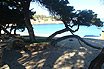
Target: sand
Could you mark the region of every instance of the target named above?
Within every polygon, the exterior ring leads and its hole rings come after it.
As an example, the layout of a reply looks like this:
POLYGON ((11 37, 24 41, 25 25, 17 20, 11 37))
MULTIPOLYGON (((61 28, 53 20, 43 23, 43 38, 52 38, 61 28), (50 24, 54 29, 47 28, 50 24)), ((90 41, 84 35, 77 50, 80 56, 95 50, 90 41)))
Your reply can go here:
MULTIPOLYGON (((81 67, 84 67, 82 68, 87 69, 90 63, 100 52, 99 50, 92 48, 82 43, 83 46, 80 45, 77 39, 73 38, 72 37, 72 41, 69 41, 69 39, 64 40, 60 42, 58 42, 56 47, 50 49, 46 49, 41 51, 30 52, 28 51, 24 51, 8 50, 4 50, 3 57, 2 62, 3 60, 3 64, 4 63, 2 67, 0 67, 0 69, 73 69, 71 68, 77 69, 81 67)), ((84 38, 84 40, 85 40, 93 45, 100 46, 100 47, 104 47, 104 40, 96 39, 92 39, 84 38)), ((4 43, 0 44, 1 45, 4 43)))

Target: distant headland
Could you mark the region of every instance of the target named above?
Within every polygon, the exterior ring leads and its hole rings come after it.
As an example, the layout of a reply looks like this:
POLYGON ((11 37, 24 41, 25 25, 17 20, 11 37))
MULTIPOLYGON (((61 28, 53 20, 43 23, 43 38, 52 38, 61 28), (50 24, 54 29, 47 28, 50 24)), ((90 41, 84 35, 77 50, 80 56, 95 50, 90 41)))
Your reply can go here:
POLYGON ((61 21, 50 21, 52 20, 48 21, 42 21, 44 20, 40 21, 35 21, 32 19, 30 20, 32 25, 36 25, 43 24, 60 24, 64 22, 61 21))
POLYGON ((30 20, 32 24, 32 25, 43 24, 58 24, 63 23, 60 19, 60 17, 56 17, 43 15, 34 15, 32 20, 31 18, 30 20))

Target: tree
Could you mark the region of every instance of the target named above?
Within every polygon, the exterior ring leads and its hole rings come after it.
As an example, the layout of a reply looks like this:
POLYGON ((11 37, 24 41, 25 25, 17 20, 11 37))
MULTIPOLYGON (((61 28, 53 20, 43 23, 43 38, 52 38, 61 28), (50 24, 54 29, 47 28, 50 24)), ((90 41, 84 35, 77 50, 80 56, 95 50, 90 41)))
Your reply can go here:
POLYGON ((31 41, 35 41, 35 37, 34 32, 32 26, 30 22, 30 11, 29 10, 30 2, 34 0, 1 0, 1 2, 5 2, 9 8, 13 9, 17 9, 21 11, 23 11, 25 21, 26 27, 27 27, 30 38, 31 41))
POLYGON ((28 30, 30 36, 30 40, 33 41, 35 41, 35 38, 33 28, 30 21, 29 10, 30 2, 33 0, 20 0, 21 3, 23 8, 23 11, 25 19, 26 26, 28 30))
POLYGON ((65 29, 63 29, 54 33, 50 36, 47 38, 50 39, 57 35, 58 34, 60 34, 64 32, 69 31, 74 35, 74 32, 78 31, 79 29, 79 26, 82 26, 80 25, 87 26, 95 25, 99 27, 101 26, 102 27, 103 26, 103 22, 99 20, 101 19, 97 18, 97 14, 96 14, 91 10, 81 10, 83 11, 79 10, 75 11, 76 10, 72 7, 74 6, 70 6, 68 0, 39 0, 39 2, 47 8, 48 8, 48 9, 52 15, 60 17, 60 20, 62 20, 65 26, 65 29), (78 26, 78 28, 75 30, 71 29, 75 26, 78 26))
POLYGON ((16 30, 21 29, 21 31, 25 30, 26 25, 25 24, 23 13, 23 12, 16 9, 9 9, 7 5, 6 7, 6 4, 3 5, 3 3, 0 3, 0 9, 1 7, 0 12, 0 23, 5 29, 10 28, 10 30, 15 29, 14 33, 15 32, 16 35, 16 30), (12 26, 8 26, 11 24, 12 24, 12 26))
POLYGON ((46 8, 50 9, 49 10, 52 14, 60 16, 62 21, 63 21, 64 25, 65 25, 65 29, 63 29, 59 31, 57 31, 47 38, 50 39, 51 39, 58 34, 60 34, 67 31, 70 31, 73 35, 69 35, 61 37, 50 42, 51 47, 52 46, 55 46, 57 43, 58 42, 68 38, 74 38, 78 39, 80 44, 81 44, 80 41, 81 41, 87 45, 93 48, 100 50, 102 50, 100 54, 92 61, 89 67, 89 69, 96 68, 101 68, 101 67, 104 62, 103 60, 102 62, 103 54, 104 48, 103 48, 96 46, 92 45, 85 41, 80 37, 76 35, 75 34, 74 36, 74 32, 78 31, 80 25, 87 26, 95 25, 99 27, 102 27, 103 26, 103 22, 99 20, 101 19, 97 18, 97 14, 96 14, 91 10, 84 10, 80 11, 82 10, 76 11, 72 8, 74 7, 67 5, 69 4, 68 0, 39 0, 41 4, 43 4, 46 8), (79 27, 75 30, 72 30, 72 27, 77 25, 79 27), (99 64, 100 62, 100 66, 99 64), (99 60, 100 59, 102 60, 99 60))

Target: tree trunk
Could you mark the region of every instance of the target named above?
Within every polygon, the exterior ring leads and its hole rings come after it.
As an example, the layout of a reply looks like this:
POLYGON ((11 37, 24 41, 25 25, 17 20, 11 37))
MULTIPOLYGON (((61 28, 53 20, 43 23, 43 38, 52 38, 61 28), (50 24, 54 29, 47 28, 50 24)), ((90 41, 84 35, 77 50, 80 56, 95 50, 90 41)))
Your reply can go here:
POLYGON ((57 31, 48 37, 46 40, 49 40, 56 36, 58 34, 64 33, 65 32, 70 30, 67 28, 66 28, 58 31, 57 31))
POLYGON ((35 37, 32 25, 30 21, 29 8, 30 3, 28 3, 24 2, 23 5, 23 11, 25 19, 25 22, 29 35, 31 41, 35 41, 35 37))
POLYGON ((2 30, 0 26, 0 37, 1 35, 1 30, 2 30))

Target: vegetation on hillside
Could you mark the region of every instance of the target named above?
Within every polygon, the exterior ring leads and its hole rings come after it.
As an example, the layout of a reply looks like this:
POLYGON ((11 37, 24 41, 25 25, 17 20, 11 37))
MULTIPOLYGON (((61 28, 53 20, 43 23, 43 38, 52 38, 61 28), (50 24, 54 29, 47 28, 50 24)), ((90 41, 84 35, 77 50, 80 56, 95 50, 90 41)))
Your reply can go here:
POLYGON ((33 15, 33 18, 37 21, 42 21, 40 20, 47 21, 51 20, 52 21, 56 21, 60 20, 60 17, 56 17, 43 15, 33 15))

